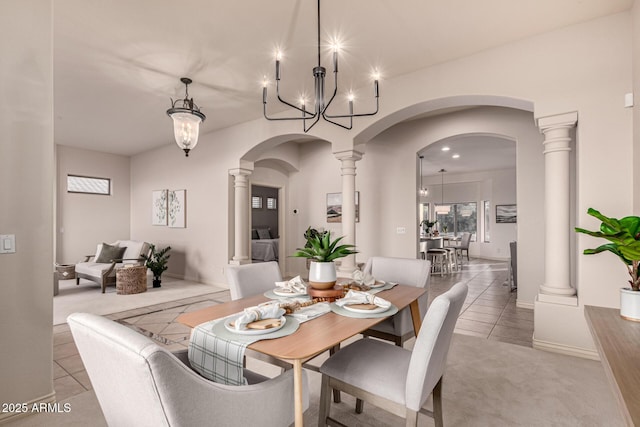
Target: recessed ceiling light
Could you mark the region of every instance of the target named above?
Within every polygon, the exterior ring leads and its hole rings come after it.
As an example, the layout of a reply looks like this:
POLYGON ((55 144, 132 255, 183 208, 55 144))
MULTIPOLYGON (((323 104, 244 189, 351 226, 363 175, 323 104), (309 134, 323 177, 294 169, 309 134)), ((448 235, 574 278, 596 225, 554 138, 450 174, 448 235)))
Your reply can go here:
POLYGON ((460 157, 460 155, 456 153, 457 154, 453 154, 452 157, 452 158, 456 159, 460 157))
POLYGON ((450 150, 451 149, 447 146, 443 146, 441 149, 442 151, 446 151, 445 152, 450 150))

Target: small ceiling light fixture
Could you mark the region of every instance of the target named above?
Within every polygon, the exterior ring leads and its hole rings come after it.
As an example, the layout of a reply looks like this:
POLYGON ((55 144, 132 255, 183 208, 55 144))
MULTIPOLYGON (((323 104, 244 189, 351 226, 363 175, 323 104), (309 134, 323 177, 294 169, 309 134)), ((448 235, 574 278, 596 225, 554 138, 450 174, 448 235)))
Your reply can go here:
POLYGON ((186 158, 189 156, 189 151, 197 146, 198 140, 200 123, 205 121, 206 117, 200 110, 188 93, 188 85, 193 82, 190 78, 184 77, 180 79, 185 85, 185 99, 171 99, 172 103, 172 107, 167 110, 167 115, 173 119, 174 127, 174 134, 177 145, 184 150, 186 158), (178 106, 181 101, 183 106, 178 106))
POLYGON ((444 173, 447 171, 444 169, 442 169, 438 172, 441 173, 441 180, 442 184, 441 195, 441 204, 435 207, 435 213, 438 214, 449 214, 450 210, 450 205, 444 205, 444 173))
POLYGON ((457 152, 456 154, 453 154, 452 157, 453 159, 457 159, 461 157, 460 156, 457 152))
POLYGON ((421 155, 419 156, 420 160, 420 184, 419 193, 420 197, 427 197, 428 193, 428 189, 424 187, 423 182, 423 172, 422 165, 424 156, 421 155))
POLYGON ((281 79, 280 68, 281 52, 276 52, 275 70, 276 98, 283 104, 297 111, 301 114, 295 117, 268 117, 267 112, 267 81, 266 76, 263 82, 263 114, 266 119, 275 121, 284 120, 302 120, 304 133, 308 132, 322 117, 326 121, 345 129, 352 129, 353 117, 371 116, 377 114, 379 107, 379 98, 378 73, 374 72, 374 93, 376 104, 375 112, 354 114, 354 98, 351 92, 348 96, 348 114, 329 115, 327 111, 338 91, 338 45, 334 43, 333 53, 334 90, 329 100, 325 103, 325 81, 326 69, 321 64, 320 27, 320 0, 317 1, 317 53, 318 63, 313 69, 315 99, 313 101, 313 111, 307 109, 305 102, 301 100, 299 106, 282 99, 279 92, 279 84, 281 79), (348 125, 332 120, 333 119, 348 119, 348 125), (307 126, 308 120, 312 120, 311 124, 307 126))
POLYGON ((450 150, 450 147, 446 146, 444 146, 441 148, 441 152, 442 151, 446 152, 450 150))

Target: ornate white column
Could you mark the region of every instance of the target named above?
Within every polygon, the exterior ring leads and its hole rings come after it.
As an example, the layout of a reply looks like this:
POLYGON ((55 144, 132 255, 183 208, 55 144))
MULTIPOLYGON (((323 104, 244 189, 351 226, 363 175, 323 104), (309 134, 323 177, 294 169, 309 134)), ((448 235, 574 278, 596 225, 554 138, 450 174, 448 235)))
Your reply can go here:
MULTIPOLYGON (((352 150, 347 150, 334 153, 335 157, 341 161, 342 189, 342 234, 345 238, 339 243, 356 244, 356 217, 355 194, 355 185, 356 167, 355 162, 362 158, 362 153, 352 150)), ((341 259, 341 264, 338 272, 345 275, 350 275, 356 268, 355 255, 350 255, 341 259)))
POLYGON ((539 302, 570 303, 562 298, 576 296, 576 291, 570 282, 570 236, 572 232, 570 225, 570 171, 571 131, 577 123, 577 112, 538 118, 538 127, 544 135, 545 185, 545 271, 544 284, 540 286, 539 302))
POLYGON ((250 226, 249 208, 250 204, 250 193, 248 177, 252 172, 250 169, 238 168, 229 170, 229 174, 234 176, 234 255, 229 264, 245 264, 250 262, 249 254, 250 226))

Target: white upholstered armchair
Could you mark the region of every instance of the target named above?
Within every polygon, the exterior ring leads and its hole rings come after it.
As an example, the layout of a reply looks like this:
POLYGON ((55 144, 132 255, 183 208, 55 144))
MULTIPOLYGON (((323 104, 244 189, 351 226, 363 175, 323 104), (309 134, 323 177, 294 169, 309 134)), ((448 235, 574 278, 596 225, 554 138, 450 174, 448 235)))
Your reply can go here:
MULTIPOLYGON (((171 353, 144 336, 120 324, 100 316, 86 313, 74 313, 67 318, 74 339, 107 422, 112 427, 127 426, 146 427, 171 426, 175 427, 212 426, 244 426, 281 427, 290 425, 294 419, 293 372, 288 371, 271 380, 249 371, 244 372, 250 384, 245 386, 232 386, 215 383, 202 377, 190 368, 185 350, 178 353, 171 353)), ((304 390, 304 407, 308 408, 308 386, 306 375, 303 382, 304 390)))

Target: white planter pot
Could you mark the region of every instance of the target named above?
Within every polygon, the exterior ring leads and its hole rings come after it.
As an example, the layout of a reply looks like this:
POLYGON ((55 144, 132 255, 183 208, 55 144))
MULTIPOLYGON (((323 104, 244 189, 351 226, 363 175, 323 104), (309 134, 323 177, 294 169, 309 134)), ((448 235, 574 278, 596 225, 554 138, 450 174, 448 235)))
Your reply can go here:
POLYGON ((625 319, 640 322, 640 291, 634 291, 629 288, 620 288, 620 315, 625 319))
POLYGON ((319 262, 313 261, 310 263, 309 274, 309 285, 316 289, 329 289, 334 287, 337 278, 336 269, 334 262, 319 262))

